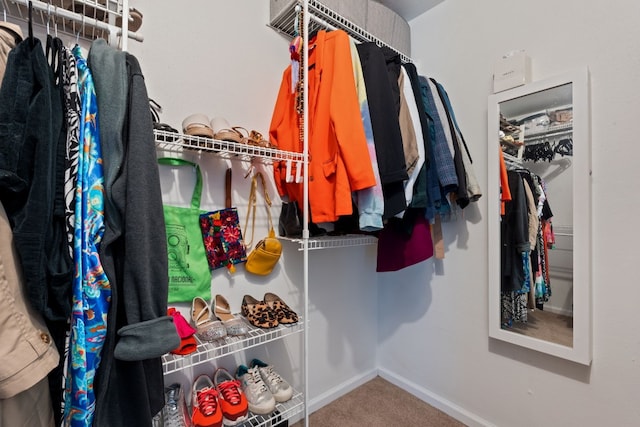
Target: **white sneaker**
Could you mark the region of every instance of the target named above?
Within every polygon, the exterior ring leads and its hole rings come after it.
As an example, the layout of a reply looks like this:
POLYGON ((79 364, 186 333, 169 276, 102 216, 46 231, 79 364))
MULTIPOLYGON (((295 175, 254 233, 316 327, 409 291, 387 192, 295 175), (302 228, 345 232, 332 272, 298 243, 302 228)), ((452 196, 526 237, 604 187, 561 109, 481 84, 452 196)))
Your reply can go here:
POLYGON ((257 367, 252 368, 248 368, 244 365, 240 365, 237 369, 236 374, 236 378, 241 381, 242 385, 243 391, 247 398, 249 410, 255 414, 265 415, 271 413, 275 408, 276 402, 274 397, 268 389, 261 377, 257 367))
POLYGON ((254 358, 251 362, 251 368, 257 368, 264 382, 277 402, 284 402, 290 400, 293 394, 293 389, 274 369, 272 365, 268 365, 260 360, 254 358))

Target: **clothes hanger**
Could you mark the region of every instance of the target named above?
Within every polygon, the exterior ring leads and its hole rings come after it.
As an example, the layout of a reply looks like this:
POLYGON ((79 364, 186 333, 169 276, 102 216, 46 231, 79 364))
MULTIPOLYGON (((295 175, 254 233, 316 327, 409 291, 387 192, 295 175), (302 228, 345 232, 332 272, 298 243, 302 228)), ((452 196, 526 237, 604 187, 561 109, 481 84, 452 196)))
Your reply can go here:
POLYGON ((28 28, 29 42, 32 49, 35 45, 35 40, 33 36, 33 6, 32 1, 29 1, 28 6, 28 28))
POLYGON ((79 39, 81 30, 83 32, 84 32, 85 24, 85 17, 84 13, 81 17, 81 21, 80 28, 77 30, 76 35, 76 40, 75 44, 78 45, 79 45, 79 39))
POLYGON ((50 11, 50 2, 47 6, 46 35, 47 33, 45 53, 46 55, 47 61, 53 70, 55 63, 55 57, 56 57, 54 49, 53 38, 50 32, 50 20, 51 16, 50 11))
POLYGON ((46 29, 47 35, 50 36, 50 27, 51 13, 50 11, 51 3, 48 3, 47 6, 47 14, 46 29))

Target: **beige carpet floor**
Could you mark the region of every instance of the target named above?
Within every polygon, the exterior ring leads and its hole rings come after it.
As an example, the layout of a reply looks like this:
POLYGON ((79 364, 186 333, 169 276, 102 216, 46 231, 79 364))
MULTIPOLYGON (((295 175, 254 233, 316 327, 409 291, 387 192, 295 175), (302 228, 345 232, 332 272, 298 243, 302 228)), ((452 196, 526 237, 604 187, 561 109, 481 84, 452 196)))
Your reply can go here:
MULTIPOLYGON (((370 381, 332 402, 310 415, 309 420, 310 427, 378 427, 401 426, 439 427, 458 427, 464 425, 446 414, 431 406, 402 389, 379 377, 377 377, 370 381)), ((302 427, 303 421, 293 425, 293 427, 302 427)))

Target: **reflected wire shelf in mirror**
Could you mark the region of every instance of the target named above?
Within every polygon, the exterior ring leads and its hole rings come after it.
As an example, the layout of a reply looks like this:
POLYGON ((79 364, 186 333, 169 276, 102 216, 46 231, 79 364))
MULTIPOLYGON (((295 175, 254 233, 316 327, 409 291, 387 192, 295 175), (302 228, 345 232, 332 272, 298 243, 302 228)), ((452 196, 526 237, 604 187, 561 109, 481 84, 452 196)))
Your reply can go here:
POLYGON ((295 324, 289 326, 281 325, 274 328, 266 329, 262 329, 249 325, 249 331, 246 335, 241 337, 229 336, 221 340, 217 343, 203 342, 196 337, 198 343, 197 350, 190 354, 184 356, 171 354, 166 354, 162 356, 163 371, 165 375, 189 368, 204 363, 214 360, 220 357, 238 352, 260 345, 280 339, 304 331, 304 325, 303 319, 299 317, 299 321, 295 324))
POLYGON ((536 132, 532 132, 526 133, 524 138, 525 142, 535 139, 539 139, 551 137, 555 136, 572 135, 573 123, 569 122, 570 123, 564 123, 552 124, 542 130, 536 132))
MULTIPOLYGON (((377 244, 378 239, 374 236, 368 235, 348 234, 350 235, 338 236, 332 236, 310 237, 308 240, 308 249, 310 250, 336 248, 344 247, 363 246, 377 244)), ((299 245, 298 251, 304 251, 304 241, 300 238, 292 238, 282 237, 278 236, 279 239, 292 242, 299 245)))
POLYGON ((302 153, 291 152, 272 148, 267 148, 228 141, 216 140, 211 138, 196 136, 192 136, 168 131, 158 130, 154 130, 155 141, 157 149, 162 151, 179 153, 194 152, 201 152, 226 158, 250 161, 253 159, 258 158, 265 160, 290 160, 296 162, 304 162, 304 157, 302 153))

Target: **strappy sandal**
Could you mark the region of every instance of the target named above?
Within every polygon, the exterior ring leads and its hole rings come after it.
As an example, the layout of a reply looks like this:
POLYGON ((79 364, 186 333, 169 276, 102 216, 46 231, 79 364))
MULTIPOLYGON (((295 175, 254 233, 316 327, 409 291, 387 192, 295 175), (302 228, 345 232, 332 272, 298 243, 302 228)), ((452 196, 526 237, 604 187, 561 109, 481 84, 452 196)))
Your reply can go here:
MULTIPOLYGON (((138 10, 134 8, 130 8, 129 12, 129 16, 128 31, 135 32, 139 30, 142 24, 143 18, 143 14, 138 10)), ((116 26, 122 28, 122 17, 118 16, 116 19, 116 26)))
POLYGON ((215 315, 225 326, 228 335, 234 335, 234 336, 247 334, 248 330, 248 324, 240 318, 236 317, 231 313, 230 306, 226 299, 221 295, 216 295, 214 299, 213 310, 215 315))
POLYGON ((227 334, 226 328, 220 320, 212 320, 210 308, 204 299, 200 297, 195 297, 192 302, 191 315, 192 322, 196 329, 196 334, 202 341, 212 341, 224 338, 227 334))
POLYGON ((290 309, 290 308, 280 297, 273 293, 265 293, 263 301, 275 312, 279 323, 284 324, 292 324, 298 322, 298 317, 297 313, 290 309))
POLYGON ((214 134, 212 129, 209 124, 209 120, 207 116, 203 114, 197 113, 189 116, 184 119, 182 123, 183 133, 187 135, 194 136, 198 136, 202 137, 213 138, 214 134))
POLYGON ((242 143, 244 137, 241 132, 237 131, 241 127, 232 127, 227 121, 227 120, 221 117, 215 117, 211 120, 210 124, 213 131, 213 138, 217 140, 228 141, 239 143, 242 143))
POLYGON ((264 148, 271 148, 273 147, 268 140, 264 139, 262 134, 260 132, 253 130, 251 130, 247 139, 247 143, 250 145, 258 146, 264 148))
POLYGON ((179 131, 168 124, 160 122, 160 114, 162 111, 162 106, 160 105, 154 100, 150 98, 149 100, 150 106, 150 111, 152 116, 152 120, 154 129, 162 131, 169 133, 174 133, 176 136, 164 134, 164 138, 168 141, 175 141, 179 139, 179 131))
POLYGON ((260 328, 272 328, 278 326, 277 314, 270 308, 268 304, 262 301, 259 301, 249 295, 245 295, 241 307, 242 315, 253 325, 260 328))

